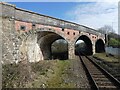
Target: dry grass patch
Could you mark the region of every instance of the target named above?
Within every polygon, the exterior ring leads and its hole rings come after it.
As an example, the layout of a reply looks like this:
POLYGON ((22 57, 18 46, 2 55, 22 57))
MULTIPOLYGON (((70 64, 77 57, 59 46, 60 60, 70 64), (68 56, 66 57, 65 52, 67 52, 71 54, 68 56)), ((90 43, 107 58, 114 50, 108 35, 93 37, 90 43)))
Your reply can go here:
POLYGON ((119 62, 119 59, 115 58, 116 57, 106 55, 106 53, 97 53, 92 56, 97 57, 103 60, 103 61, 110 62, 119 62))

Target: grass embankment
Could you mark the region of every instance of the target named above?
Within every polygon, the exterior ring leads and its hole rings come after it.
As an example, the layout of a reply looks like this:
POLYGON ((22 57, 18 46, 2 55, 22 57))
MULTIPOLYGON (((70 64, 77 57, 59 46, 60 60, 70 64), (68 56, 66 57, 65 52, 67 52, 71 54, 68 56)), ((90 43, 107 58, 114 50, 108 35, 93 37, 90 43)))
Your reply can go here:
POLYGON ((119 62, 119 59, 116 58, 112 56, 108 55, 105 54, 107 53, 97 53, 92 56, 97 57, 103 60, 103 61, 110 62, 119 62))
POLYGON ((17 88, 15 87, 20 88, 74 88, 74 84, 72 83, 67 83, 65 82, 65 78, 68 74, 68 72, 67 72, 69 68, 70 64, 70 60, 50 60, 46 61, 41 61, 37 63, 33 63, 29 64, 30 70, 32 72, 28 72, 27 69, 23 69, 24 67, 26 68, 27 66, 24 66, 20 64, 22 63, 16 64, 11 64, 3 65, 3 78, 2 82, 3 84, 3 88, 17 88), (29 77, 30 73, 31 75, 29 79, 29 77))
POLYGON ((57 65, 57 66, 54 71, 55 71, 55 72, 51 78, 49 79, 48 79, 47 83, 49 88, 55 88, 53 87, 62 88, 71 88, 75 86, 71 83, 66 83, 64 82, 64 78, 62 77, 66 77, 64 76, 68 75, 66 69, 67 71, 68 66, 69 68, 70 62, 68 61, 59 61, 57 65))

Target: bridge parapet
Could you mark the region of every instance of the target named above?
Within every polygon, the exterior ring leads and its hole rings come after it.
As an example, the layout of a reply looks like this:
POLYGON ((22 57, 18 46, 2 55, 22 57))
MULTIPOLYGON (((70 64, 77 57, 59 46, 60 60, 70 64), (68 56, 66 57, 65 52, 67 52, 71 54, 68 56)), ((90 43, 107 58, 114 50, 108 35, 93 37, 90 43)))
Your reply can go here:
POLYGON ((96 30, 85 26, 81 25, 71 22, 60 19, 55 18, 48 16, 40 14, 30 11, 18 8, 16 8, 16 10, 15 19, 18 20, 22 21, 35 23, 38 24, 48 25, 62 28, 66 28, 76 30, 87 32, 98 35, 102 35, 100 36, 104 35, 102 34, 96 30))
POLYGON ((44 15, 30 11, 18 8, 14 5, 6 3, 0 3, 2 6, 2 17, 10 17, 8 18, 20 21, 28 22, 36 24, 39 24, 53 26, 62 28, 66 28, 69 29, 82 31, 92 33, 90 34, 95 34, 103 37, 105 35, 103 34, 102 34, 96 30, 82 25, 80 25, 76 23, 71 22, 56 18, 45 15, 44 15))

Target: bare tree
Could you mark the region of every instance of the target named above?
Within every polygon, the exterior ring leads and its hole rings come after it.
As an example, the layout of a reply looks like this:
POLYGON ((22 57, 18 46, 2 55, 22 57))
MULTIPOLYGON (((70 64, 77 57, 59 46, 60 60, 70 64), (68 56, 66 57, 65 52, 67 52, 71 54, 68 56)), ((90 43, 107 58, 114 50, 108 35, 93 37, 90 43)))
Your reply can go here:
POLYGON ((115 32, 112 26, 108 25, 104 25, 104 26, 98 29, 98 31, 104 34, 109 34, 107 33, 115 32))

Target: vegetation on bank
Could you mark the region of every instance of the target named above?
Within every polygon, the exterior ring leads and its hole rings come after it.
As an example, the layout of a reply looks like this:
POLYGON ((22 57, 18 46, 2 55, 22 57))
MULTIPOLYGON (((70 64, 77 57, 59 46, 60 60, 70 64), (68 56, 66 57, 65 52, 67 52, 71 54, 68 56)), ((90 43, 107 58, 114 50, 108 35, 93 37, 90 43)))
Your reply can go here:
POLYGON ((116 58, 112 56, 108 55, 105 54, 107 53, 97 53, 93 55, 93 56, 101 59, 106 62, 119 62, 119 59, 116 58))
POLYGON ((108 46, 119 48, 120 48, 120 35, 113 33, 109 33, 108 36, 108 46))
POLYGON ((120 39, 110 38, 108 42, 109 44, 109 46, 116 47, 120 48, 120 39))
POLYGON ((29 63, 29 65, 21 64, 23 63, 15 64, 16 63, 12 64, 3 65, 2 76, 3 77, 2 82, 2 87, 5 88, 75 88, 75 87, 74 83, 66 82, 65 81, 66 78, 64 77, 67 77, 70 73, 68 74, 67 70, 70 71, 68 70, 70 65, 70 60, 44 60, 46 61, 41 61, 37 63, 29 63), (29 69, 31 70, 28 70, 29 69))

